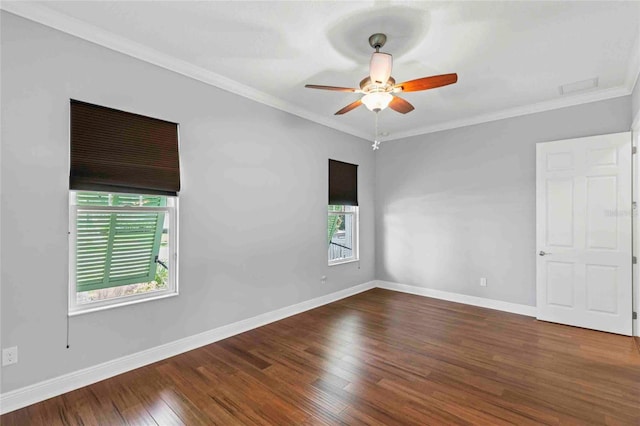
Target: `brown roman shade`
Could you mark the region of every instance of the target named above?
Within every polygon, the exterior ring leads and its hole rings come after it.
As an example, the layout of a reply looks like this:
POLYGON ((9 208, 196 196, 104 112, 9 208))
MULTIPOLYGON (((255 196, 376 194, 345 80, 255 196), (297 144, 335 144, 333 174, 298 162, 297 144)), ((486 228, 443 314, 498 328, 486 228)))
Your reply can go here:
POLYGON ((358 191, 357 174, 358 166, 353 164, 343 162, 329 159, 329 205, 345 205, 358 206, 358 191))
POLYGON ((71 99, 70 136, 70 189, 167 195, 177 195, 180 189, 180 178, 178 144, 178 124, 78 101, 71 99))

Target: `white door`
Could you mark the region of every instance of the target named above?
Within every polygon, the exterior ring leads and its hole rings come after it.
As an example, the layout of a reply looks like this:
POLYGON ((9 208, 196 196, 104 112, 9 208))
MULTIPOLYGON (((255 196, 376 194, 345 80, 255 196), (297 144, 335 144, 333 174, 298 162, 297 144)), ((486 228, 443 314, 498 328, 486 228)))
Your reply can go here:
POLYGON ((632 199, 631 133, 605 135, 537 144, 537 319, 627 335, 632 335, 632 199))

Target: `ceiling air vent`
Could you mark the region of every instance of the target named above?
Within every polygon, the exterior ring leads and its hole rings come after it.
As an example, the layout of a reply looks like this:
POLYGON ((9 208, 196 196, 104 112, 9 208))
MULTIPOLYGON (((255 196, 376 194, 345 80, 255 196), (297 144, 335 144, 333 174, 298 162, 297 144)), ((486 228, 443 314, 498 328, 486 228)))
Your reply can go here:
POLYGON ((598 77, 593 78, 576 82, 565 84, 559 87, 559 93, 562 95, 589 90, 598 87, 598 77))

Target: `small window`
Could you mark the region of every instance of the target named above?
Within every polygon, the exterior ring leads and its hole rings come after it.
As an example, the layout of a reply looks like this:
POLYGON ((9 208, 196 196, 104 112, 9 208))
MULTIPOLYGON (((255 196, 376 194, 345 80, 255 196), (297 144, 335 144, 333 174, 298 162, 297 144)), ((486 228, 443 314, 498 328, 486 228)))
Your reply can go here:
POLYGON ((329 265, 343 263, 358 260, 358 254, 357 250, 358 244, 358 206, 334 205, 328 205, 328 261, 329 265))
POLYGON ((328 265, 358 261, 358 165, 329 159, 328 164, 328 209, 327 236, 328 244, 328 265))
POLYGON ((70 313, 75 313, 131 303, 137 301, 169 296, 177 294, 176 271, 176 221, 177 197, 154 195, 78 191, 70 191, 70 254, 70 313))

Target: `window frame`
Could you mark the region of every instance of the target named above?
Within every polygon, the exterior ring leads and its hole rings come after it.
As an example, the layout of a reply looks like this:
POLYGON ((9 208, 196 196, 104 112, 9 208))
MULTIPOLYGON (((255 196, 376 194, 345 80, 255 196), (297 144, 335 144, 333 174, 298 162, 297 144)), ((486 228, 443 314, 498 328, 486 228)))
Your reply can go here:
POLYGON ((329 260, 329 254, 327 253, 328 266, 332 266, 356 262, 359 262, 359 206, 353 206, 341 205, 344 207, 352 207, 354 211, 333 211, 329 210, 330 203, 327 207, 327 227, 328 225, 328 218, 332 215, 339 215, 352 216, 353 225, 352 234, 352 244, 353 246, 352 251, 353 255, 348 258, 342 258, 334 260, 329 260))
MULTIPOLYGON (((178 196, 166 196, 167 206, 155 207, 105 206, 77 206, 77 192, 88 192, 84 190, 69 190, 69 276, 68 299, 68 315, 72 316, 97 311, 175 296, 179 295, 178 276, 178 196), (161 212, 166 214, 168 218, 169 230, 168 234, 170 266, 168 272, 167 289, 160 290, 137 294, 116 297, 109 299, 78 304, 77 299, 76 266, 77 220, 78 210, 89 211, 116 212, 161 212)), ((148 195, 141 193, 128 193, 97 191, 89 191, 128 195, 148 195)))

